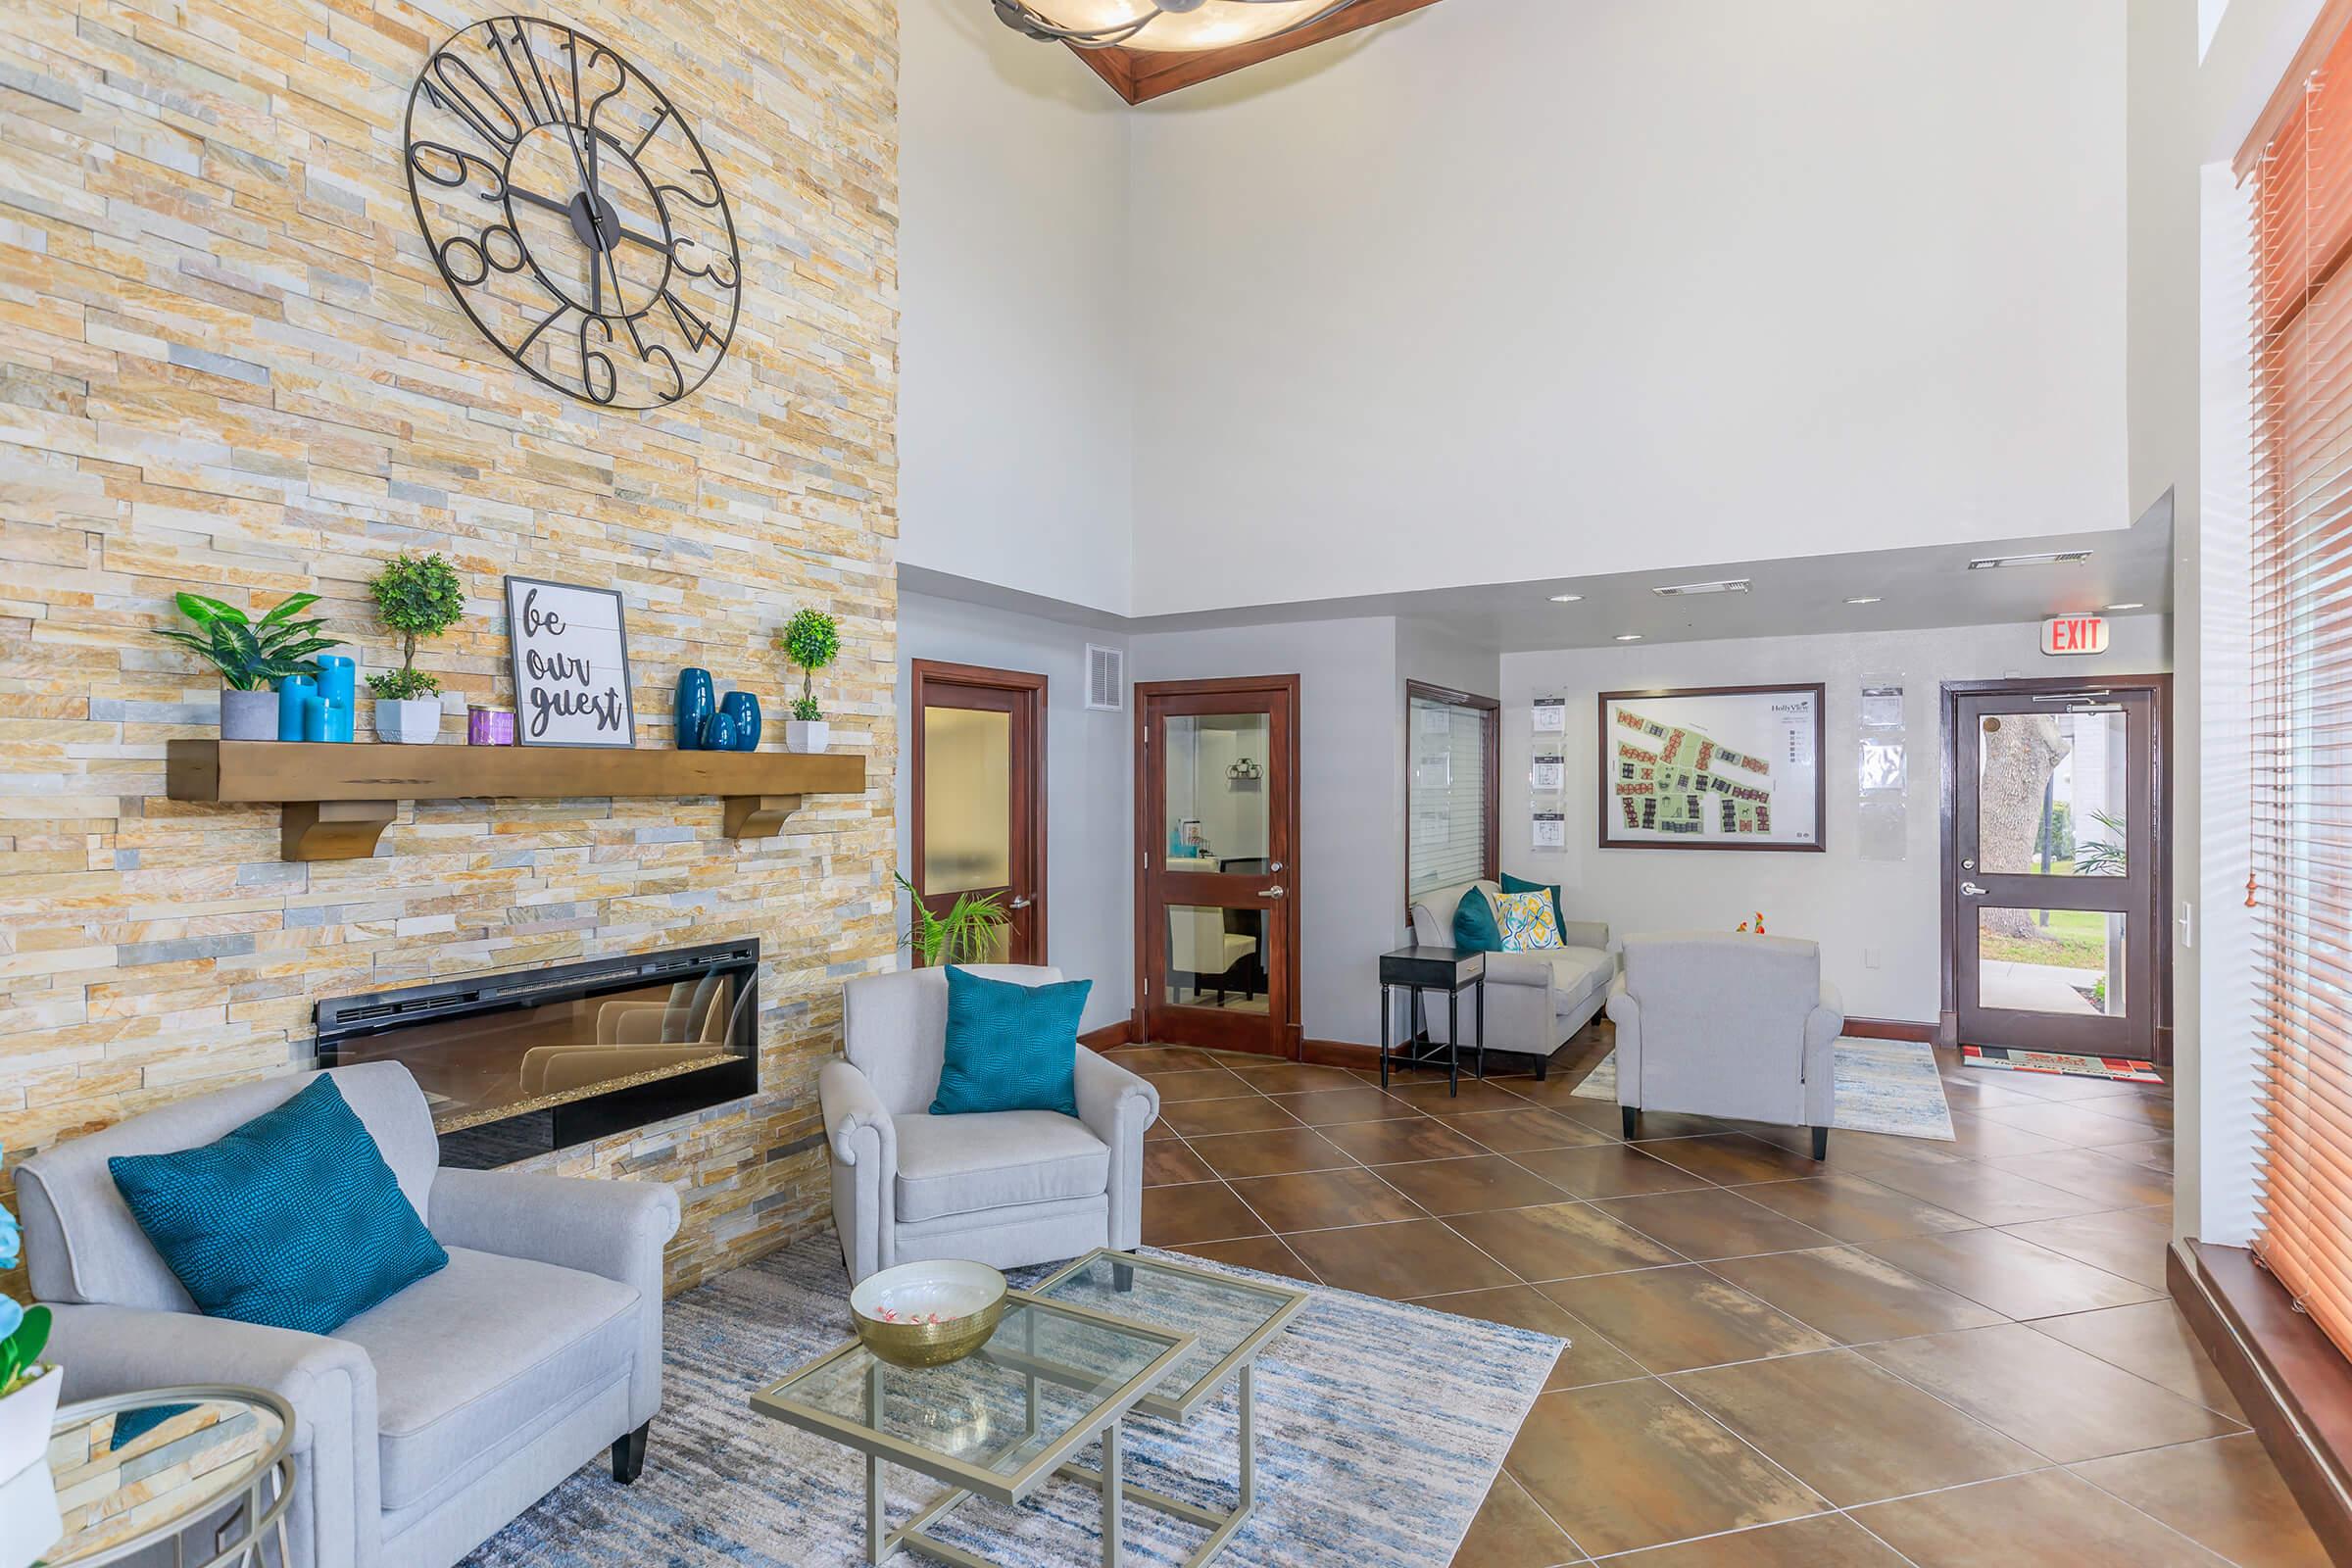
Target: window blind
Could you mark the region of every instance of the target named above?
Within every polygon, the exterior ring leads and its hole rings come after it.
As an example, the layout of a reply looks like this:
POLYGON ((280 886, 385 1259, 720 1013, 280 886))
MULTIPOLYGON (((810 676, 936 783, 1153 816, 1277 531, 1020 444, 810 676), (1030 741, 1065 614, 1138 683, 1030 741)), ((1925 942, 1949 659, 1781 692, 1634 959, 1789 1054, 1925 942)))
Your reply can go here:
POLYGON ((1494 839, 1489 772, 1495 713, 1491 710, 1417 695, 1408 698, 1407 898, 1432 890, 1492 876, 1494 839))
POLYGON ((2315 34, 2266 119, 2267 133, 2243 164, 2253 181, 2254 262, 2252 632, 2254 672, 2249 901, 2255 911, 2256 1019, 2260 1042, 2257 1255, 2339 1348, 2352 1354, 2352 278, 2344 267, 2352 242, 2352 39, 2340 5, 2328 8, 2332 38, 2315 34))

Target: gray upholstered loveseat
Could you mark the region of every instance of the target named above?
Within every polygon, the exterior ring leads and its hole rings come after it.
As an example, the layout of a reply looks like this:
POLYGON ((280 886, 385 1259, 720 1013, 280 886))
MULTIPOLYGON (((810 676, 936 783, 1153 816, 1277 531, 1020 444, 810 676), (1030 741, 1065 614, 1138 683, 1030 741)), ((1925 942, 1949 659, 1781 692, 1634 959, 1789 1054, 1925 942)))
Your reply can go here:
MULTIPOLYGON (((107 1170, 108 1156, 197 1148, 286 1101, 316 1075, 282 1076, 184 1101, 28 1157, 16 1172, 31 1290, 57 1313, 52 1348, 70 1400, 172 1385, 240 1385, 274 1391, 295 1410, 297 1478, 290 1517, 293 1568, 447 1568, 608 1446, 617 1477, 634 1478, 662 1395, 662 1247, 678 1226, 678 1198, 667 1186, 437 1168, 437 1141, 424 1096, 404 1066, 375 1063, 331 1069, 338 1090, 371 1134, 404 1192, 449 1253, 449 1265, 325 1336, 201 1315, 132 1217, 107 1170)), ((274 1200, 292 1207, 306 1195, 287 1191, 274 1200)))
MULTIPOLYGON (((1561 910, 1561 949, 1487 955, 1484 1006, 1487 1049, 1534 1056, 1539 1077, 1546 1072, 1549 1056, 1600 1012, 1617 966, 1605 922, 1570 921, 1561 910)), ((1453 917, 1462 899, 1474 886, 1492 900, 1500 893, 1498 883, 1482 881, 1426 892, 1410 907, 1414 941, 1421 946, 1453 947, 1453 917)), ((1432 1009, 1434 1015, 1421 1021, 1433 1041, 1445 1039, 1444 1009, 1432 1009)), ((1466 1005, 1462 1025, 1466 1041, 1475 1037, 1466 1005)))
MULTIPOLYGON (((1132 1250, 1141 1245, 1143 1141, 1158 1115, 1159 1096, 1148 1081, 1083 1047, 1077 1049, 1074 1086, 1078 1119, 1043 1109, 930 1116, 944 1062, 949 991, 945 968, 932 967, 858 977, 844 986, 845 1056, 824 1064, 818 1082, 830 1155, 836 1227, 853 1283, 900 1262, 963 1257, 1004 1268, 1070 1257, 1097 1248, 1132 1250)), ((1053 967, 970 965, 971 973, 1036 987, 1062 979, 1053 967)))

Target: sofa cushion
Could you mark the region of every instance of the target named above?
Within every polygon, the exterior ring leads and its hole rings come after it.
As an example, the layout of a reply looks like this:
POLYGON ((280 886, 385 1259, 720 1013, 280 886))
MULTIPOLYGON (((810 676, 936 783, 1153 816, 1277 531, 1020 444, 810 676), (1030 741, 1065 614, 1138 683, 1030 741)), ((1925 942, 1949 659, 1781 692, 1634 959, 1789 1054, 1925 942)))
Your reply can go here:
POLYGON ((319 1075, 286 1101, 206 1144, 172 1152, 113 1155, 107 1165, 131 1215, 205 1315, 324 1335, 446 1265, 447 1257, 399 1185, 375 1142, 329 1076, 319 1075))
POLYGON ((1579 947, 1565 947, 1540 956, 1551 962, 1554 970, 1554 1002, 1556 1013, 1564 1015, 1578 1008, 1608 986, 1614 977, 1617 967, 1614 956, 1602 950, 1579 947))
POLYGON ((1503 937, 1493 903, 1482 889, 1474 887, 1463 894, 1455 907, 1451 922, 1452 946, 1457 952, 1494 954, 1504 950, 1503 937))
POLYGON ((901 1115, 893 1118, 898 1149, 897 1218, 905 1222, 1105 1194, 1108 1186, 1108 1148, 1075 1118, 1049 1111, 1023 1110, 944 1116, 901 1115))
POLYGON ((1073 1079, 1078 1028, 1092 980, 1061 981, 1032 986, 973 973, 960 966, 948 967, 949 1004, 942 1073, 929 1111, 933 1116, 1029 1110, 1077 1114, 1073 1079))
POLYGON ((639 1293, 630 1286, 580 1271, 461 1248, 450 1248, 448 1267, 345 1324, 335 1337, 361 1347, 374 1366, 377 1393, 382 1509, 389 1512, 409 1507, 448 1484, 464 1485, 550 1419, 631 1372, 637 1348, 639 1293))

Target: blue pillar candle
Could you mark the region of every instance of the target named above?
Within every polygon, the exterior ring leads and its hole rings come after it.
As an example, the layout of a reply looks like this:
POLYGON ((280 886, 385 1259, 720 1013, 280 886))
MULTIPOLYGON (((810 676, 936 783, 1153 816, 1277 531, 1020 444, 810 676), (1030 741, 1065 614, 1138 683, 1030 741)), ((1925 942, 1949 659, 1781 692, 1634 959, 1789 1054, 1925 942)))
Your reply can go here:
POLYGON ((720 710, 732 719, 734 727, 732 750, 747 752, 756 751, 761 731, 761 715, 759 702, 755 694, 738 690, 728 692, 720 702, 720 710))
POLYGON ((327 703, 325 718, 325 739, 331 742, 348 743, 354 741, 356 716, 354 705, 348 701, 327 703))
POLYGON ((314 693, 302 698, 302 720, 301 739, 310 742, 322 742, 327 740, 327 705, 323 698, 314 693))
POLYGON ((318 669, 318 695, 328 703, 341 705, 346 710, 352 709, 355 703, 356 664, 350 656, 325 654, 318 657, 317 662, 318 669))
POLYGON ((317 694, 317 682, 310 677, 297 675, 282 678, 278 683, 279 698, 277 739, 282 742, 296 742, 303 739, 304 703, 317 694))

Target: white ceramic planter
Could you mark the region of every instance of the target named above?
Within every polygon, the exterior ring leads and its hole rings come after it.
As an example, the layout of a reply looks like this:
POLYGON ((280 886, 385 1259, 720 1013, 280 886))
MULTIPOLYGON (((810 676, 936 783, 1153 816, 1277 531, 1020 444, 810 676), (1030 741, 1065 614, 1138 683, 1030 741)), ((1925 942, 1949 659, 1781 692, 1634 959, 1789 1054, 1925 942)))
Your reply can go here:
POLYGON ((222 689, 220 711, 220 736, 225 741, 274 741, 278 739, 279 694, 271 690, 247 691, 222 689))
POLYGON ((829 749, 829 723, 823 720, 811 721, 788 720, 785 726, 787 751, 797 754, 822 754, 829 749))
POLYGON ((45 1461, 36 1461, 9 1479, 0 1479, 0 1568, 24 1568, 38 1563, 64 1535, 64 1522, 57 1498, 54 1475, 45 1461))
POLYGON ((400 700, 376 700, 373 710, 373 724, 379 740, 403 744, 431 745, 437 738, 443 714, 440 700, 436 697, 400 700))
POLYGON ((12 1478, 45 1457, 62 1383, 62 1370, 52 1364, 38 1379, 0 1399, 0 1478, 12 1478))

